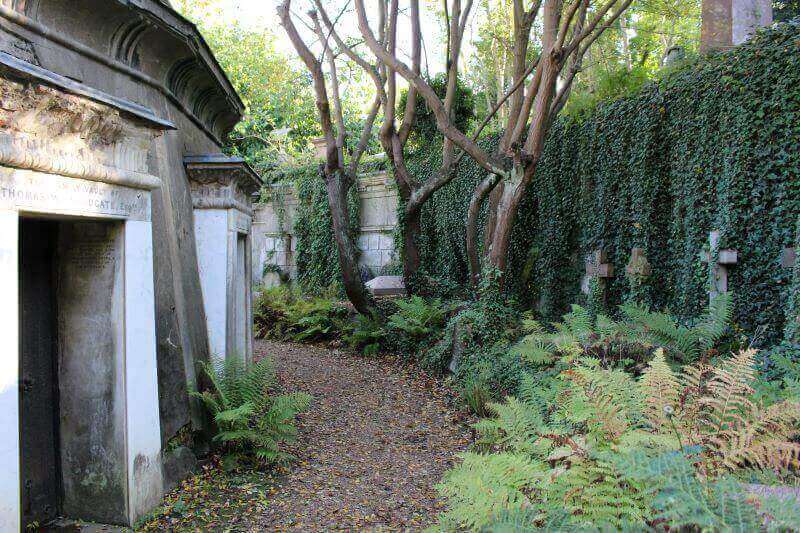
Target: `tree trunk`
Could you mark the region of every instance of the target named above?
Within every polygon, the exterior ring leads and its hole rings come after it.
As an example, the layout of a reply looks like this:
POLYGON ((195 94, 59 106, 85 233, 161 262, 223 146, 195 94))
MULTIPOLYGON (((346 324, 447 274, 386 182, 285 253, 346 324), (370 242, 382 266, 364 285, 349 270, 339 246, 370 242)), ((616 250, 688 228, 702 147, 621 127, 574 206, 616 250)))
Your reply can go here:
POLYGON ((344 175, 343 171, 339 170, 329 175, 323 172, 333 224, 333 230, 338 252, 342 280, 346 294, 358 312, 364 315, 370 315, 373 310, 373 301, 362 281, 358 261, 357 247, 352 237, 350 229, 350 221, 347 197, 352 181, 344 175))
POLYGON ((417 208, 413 208, 404 212, 404 222, 402 228, 403 250, 403 276, 408 294, 412 294, 415 278, 419 270, 421 262, 418 243, 417 239, 421 231, 421 209, 417 208))
MULTIPOLYGON (((470 272, 470 277, 472 285, 476 288, 480 279, 481 271, 480 253, 478 247, 478 219, 481 207, 486 198, 494 188, 495 191, 501 189, 496 187, 500 178, 496 175, 489 175, 480 183, 473 193, 468 210, 466 224, 466 250, 470 272)), ((487 229, 493 224, 494 218, 487 222, 487 229)), ((490 210, 490 215, 494 214, 490 210)))

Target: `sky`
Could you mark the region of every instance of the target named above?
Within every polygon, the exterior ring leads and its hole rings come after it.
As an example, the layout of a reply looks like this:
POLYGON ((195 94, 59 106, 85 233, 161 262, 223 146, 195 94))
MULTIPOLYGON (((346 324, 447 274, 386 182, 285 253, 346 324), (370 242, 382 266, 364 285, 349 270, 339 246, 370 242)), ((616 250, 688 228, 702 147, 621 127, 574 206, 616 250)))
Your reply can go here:
MULTIPOLYGON (((268 28, 278 37, 277 42, 279 49, 291 54, 295 53, 290 41, 285 35, 277 19, 276 8, 281 0, 219 0, 223 20, 236 21, 248 28, 257 29, 268 28)), ((434 74, 445 70, 441 58, 436 55, 442 51, 440 46, 433 46, 435 42, 440 42, 442 35, 440 24, 428 10, 422 10, 422 32, 427 54, 429 71, 434 74)), ((340 18, 337 29, 343 37, 347 35, 354 36, 360 35, 357 25, 357 19, 351 0, 323 0, 323 5, 329 6, 329 14, 333 19, 340 11, 342 5, 349 4, 349 11, 340 18)), ((303 15, 310 5, 310 0, 294 0, 292 6, 294 14, 303 15)), ((399 48, 410 52, 410 45, 402 40, 404 21, 408 25, 408 19, 404 17, 400 20, 399 37, 399 48)), ((296 23, 299 30, 306 32, 307 42, 311 40, 311 36, 300 23, 296 23)), ((471 24, 465 42, 470 43, 471 28, 475 24, 471 24)), ((465 46, 464 54, 468 57, 470 50, 465 46)), ((426 68, 424 57, 422 69, 426 68)))

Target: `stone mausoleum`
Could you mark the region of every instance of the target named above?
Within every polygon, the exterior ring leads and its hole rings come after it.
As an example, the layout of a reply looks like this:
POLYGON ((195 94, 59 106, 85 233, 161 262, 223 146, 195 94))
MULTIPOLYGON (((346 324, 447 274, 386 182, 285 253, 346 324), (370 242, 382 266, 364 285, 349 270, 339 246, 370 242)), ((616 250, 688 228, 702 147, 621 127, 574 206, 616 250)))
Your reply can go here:
POLYGON ((197 361, 252 355, 250 287, 252 196, 261 186, 260 178, 241 160, 221 155, 222 140, 241 117, 244 106, 195 27, 175 12, 165 0, 0 0, 0 361, 0 531, 18 531, 31 523, 69 517, 114 524, 131 524, 157 504, 165 490, 192 469, 192 436, 203 429, 203 415, 189 393, 198 387, 197 361))

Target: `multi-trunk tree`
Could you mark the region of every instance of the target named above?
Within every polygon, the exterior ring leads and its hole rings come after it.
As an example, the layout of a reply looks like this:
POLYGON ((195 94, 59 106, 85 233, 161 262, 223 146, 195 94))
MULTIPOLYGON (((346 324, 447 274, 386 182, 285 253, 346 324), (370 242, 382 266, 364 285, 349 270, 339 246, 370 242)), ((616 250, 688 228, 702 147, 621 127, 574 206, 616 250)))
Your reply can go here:
MULTIPOLYGON (((316 57, 295 26, 290 0, 284 0, 278 10, 283 25, 298 54, 302 59, 313 79, 320 125, 328 147, 321 174, 326 184, 345 289, 349 298, 360 312, 367 313, 373 308, 359 276, 355 242, 348 232, 346 201, 347 193, 356 181, 360 162, 376 121, 381 118, 378 136, 397 185, 402 209, 402 248, 403 272, 407 287, 413 291, 420 266, 419 240, 422 208, 435 192, 452 180, 455 161, 455 144, 448 136, 444 143, 441 170, 423 180, 416 179, 408 170, 406 164, 406 147, 416 119, 418 102, 417 89, 412 83, 409 87, 402 119, 398 117, 398 71, 385 62, 383 55, 360 49, 341 30, 341 19, 347 7, 337 13, 330 13, 321 0, 313 0, 313 9, 306 16, 307 26, 315 35, 320 53, 316 57), (365 71, 374 82, 375 98, 363 127, 357 148, 349 152, 342 116, 340 85, 337 62, 338 58, 346 58, 365 71)), ((421 78, 422 37, 419 0, 409 0, 407 12, 402 14, 409 22, 401 29, 401 8, 399 0, 380 0, 371 5, 376 32, 366 23, 377 46, 390 57, 397 57, 399 36, 410 49, 410 63, 406 66, 413 75, 421 78)), ((459 61, 472 2, 463 7, 460 0, 446 0, 445 4, 446 28, 446 89, 439 107, 451 117, 457 98, 459 61)))
MULTIPOLYGON (((389 70, 402 76, 422 97, 435 116, 438 128, 448 142, 456 146, 486 171, 486 177, 476 186, 471 199, 467 220, 467 248, 473 280, 477 282, 481 271, 480 243, 478 233, 478 217, 481 206, 491 194, 484 250, 487 266, 504 272, 514 222, 520 203, 535 177, 537 165, 542 155, 545 141, 554 118, 564 105, 587 52, 600 36, 618 20, 634 0, 513 0, 512 48, 513 52, 512 81, 505 95, 487 115, 472 136, 457 128, 446 106, 447 100, 439 97, 426 80, 410 65, 384 44, 372 29, 364 0, 354 0, 362 37, 373 53, 389 70), (476 136, 503 104, 509 106, 498 150, 490 153, 479 146, 476 136), (527 50, 535 41, 542 51, 531 60, 527 50)), ((450 40, 450 54, 457 58, 464 40, 450 40)), ((452 0, 450 17, 462 12, 460 0, 452 0)), ((469 13, 472 1, 465 0, 463 12, 469 13)), ((396 0, 391 7, 397 8, 396 0)))

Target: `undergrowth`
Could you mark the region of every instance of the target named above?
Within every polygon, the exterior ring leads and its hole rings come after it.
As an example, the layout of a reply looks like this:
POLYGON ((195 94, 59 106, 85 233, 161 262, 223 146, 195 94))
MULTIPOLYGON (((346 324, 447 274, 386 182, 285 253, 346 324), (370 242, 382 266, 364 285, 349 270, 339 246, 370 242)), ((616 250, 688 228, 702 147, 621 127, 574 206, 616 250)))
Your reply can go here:
POLYGON ((217 431, 213 439, 222 454, 222 466, 227 470, 233 470, 246 465, 263 466, 286 463, 295 458, 283 450, 283 444, 294 441, 296 434, 294 420, 297 415, 309 408, 311 397, 304 393, 296 393, 275 395, 276 377, 272 362, 266 358, 247 366, 238 358, 232 357, 217 365, 203 364, 202 368, 211 383, 211 389, 194 395, 200 399, 212 417, 217 431))

